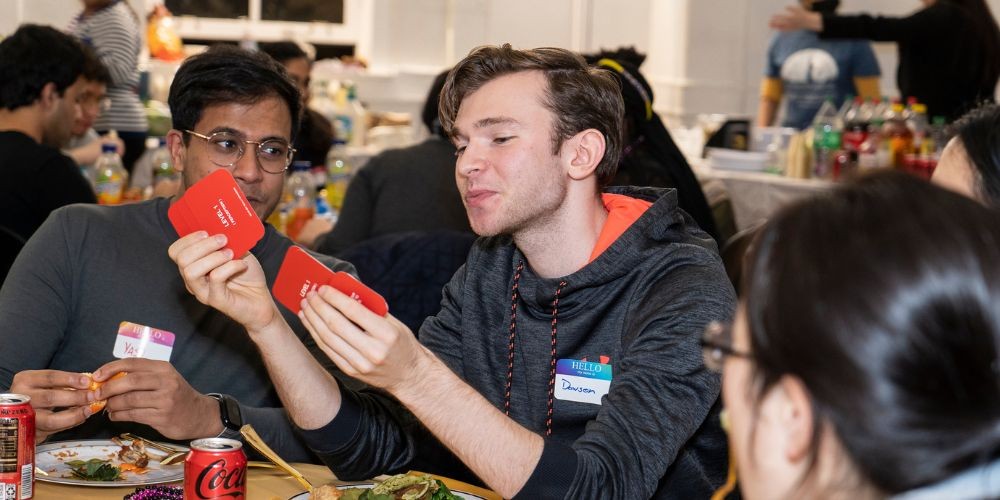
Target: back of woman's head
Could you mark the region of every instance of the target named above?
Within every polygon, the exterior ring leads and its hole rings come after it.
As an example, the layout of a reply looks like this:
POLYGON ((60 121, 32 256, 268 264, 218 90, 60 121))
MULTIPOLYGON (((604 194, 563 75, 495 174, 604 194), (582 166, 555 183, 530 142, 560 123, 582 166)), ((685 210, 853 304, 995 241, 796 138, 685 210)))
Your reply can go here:
POLYGON ((1000 107, 996 104, 984 104, 965 115, 952 125, 955 135, 961 143, 963 150, 973 172, 972 181, 974 185, 973 190, 982 202, 995 207, 1000 207, 1000 107))
MULTIPOLYGON (((993 211, 975 202, 902 173, 876 174, 784 210, 766 226, 756 241, 748 262, 745 295, 751 346, 755 359, 754 388, 762 394, 785 375, 800 378, 811 396, 817 427, 830 425, 862 476, 884 492, 895 493, 936 482, 997 455, 1000 450, 1000 379, 997 360, 1000 343, 1000 226, 993 211)), ((813 440, 813 458, 818 447, 818 430, 813 440)))

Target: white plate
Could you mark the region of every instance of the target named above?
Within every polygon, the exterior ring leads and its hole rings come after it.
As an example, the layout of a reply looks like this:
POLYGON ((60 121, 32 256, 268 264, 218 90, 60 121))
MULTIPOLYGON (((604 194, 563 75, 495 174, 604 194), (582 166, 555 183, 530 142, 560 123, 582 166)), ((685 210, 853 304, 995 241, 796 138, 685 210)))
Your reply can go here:
POLYGON ((764 171, 768 165, 770 158, 769 153, 763 152, 745 151, 716 148, 709 148, 708 153, 708 164, 713 168, 727 170, 750 171, 764 171))
MULTIPOLYGON (((457 496, 463 499, 472 500, 486 500, 482 497, 464 492, 451 489, 450 491, 457 496)), ((373 483, 367 483, 363 484, 357 484, 343 485, 336 487, 341 490, 352 488, 358 488, 369 489, 375 486, 373 483)), ((311 496, 309 492, 303 492, 301 493, 289 498, 289 500, 310 500, 311 496)))
MULTIPOLYGON (((114 466, 120 464, 116 456, 121 447, 108 440, 82 440, 47 443, 36 446, 35 466, 49 474, 48 476, 36 473, 36 480, 53 483, 100 487, 116 487, 158 484, 183 480, 184 461, 162 467, 158 460, 164 456, 155 450, 149 450, 150 460, 145 474, 138 474, 124 471, 122 479, 115 481, 89 481, 71 477, 71 467, 63 462, 78 460, 87 460, 92 458, 111 459, 114 466)), ((185 447, 168 444, 177 448, 185 447)))

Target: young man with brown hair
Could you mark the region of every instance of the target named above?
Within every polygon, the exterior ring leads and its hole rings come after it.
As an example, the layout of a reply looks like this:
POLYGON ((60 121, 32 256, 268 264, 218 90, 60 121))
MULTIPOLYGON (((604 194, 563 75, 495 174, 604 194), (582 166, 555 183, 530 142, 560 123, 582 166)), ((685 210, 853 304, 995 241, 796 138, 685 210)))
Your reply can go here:
POLYGON ((506 498, 706 498, 724 478, 726 447, 715 413, 720 380, 703 367, 699 340, 704 324, 731 315, 735 299, 712 240, 676 207, 676 192, 647 188, 601 188, 613 176, 622 148, 622 104, 620 91, 610 74, 590 67, 577 55, 561 49, 514 50, 508 45, 477 48, 453 69, 442 92, 441 122, 457 147, 456 179, 473 229, 482 236, 443 293, 442 311, 422 324, 419 340, 393 316, 380 317, 329 286, 308 294, 300 317, 322 349, 341 369, 380 390, 355 392, 338 385, 303 349, 284 324, 252 256, 236 264, 211 241, 183 237, 170 251, 194 293, 245 325, 260 350, 287 409, 309 444, 342 480, 413 469, 460 476, 465 467, 506 498))

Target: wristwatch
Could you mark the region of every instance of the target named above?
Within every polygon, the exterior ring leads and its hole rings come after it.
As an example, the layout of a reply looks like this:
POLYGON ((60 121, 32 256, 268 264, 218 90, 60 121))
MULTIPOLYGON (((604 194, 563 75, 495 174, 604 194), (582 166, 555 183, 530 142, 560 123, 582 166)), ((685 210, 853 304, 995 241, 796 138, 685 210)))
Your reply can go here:
POLYGON ((240 429, 243 423, 239 402, 231 396, 225 394, 215 393, 211 393, 207 395, 218 400, 220 409, 220 416, 223 427, 223 433, 218 437, 235 437, 240 435, 240 429))

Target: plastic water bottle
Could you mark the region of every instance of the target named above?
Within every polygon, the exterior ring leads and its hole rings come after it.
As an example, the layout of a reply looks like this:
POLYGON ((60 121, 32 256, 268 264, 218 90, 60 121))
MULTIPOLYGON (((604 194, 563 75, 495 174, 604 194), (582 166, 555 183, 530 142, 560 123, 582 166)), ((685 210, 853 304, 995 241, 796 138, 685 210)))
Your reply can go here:
POLYGON ((122 202, 125 189, 128 184, 128 173, 125 169, 117 152, 117 146, 113 144, 103 144, 101 155, 94 164, 94 187, 97 197, 98 203, 102 205, 116 205, 122 202))
POLYGON ((342 207, 345 194, 349 183, 354 174, 354 169, 348 158, 346 145, 344 141, 340 139, 335 139, 327 155, 327 175, 328 183, 326 187, 328 200, 330 205, 338 214, 342 207))
POLYGON ((311 162, 305 161, 295 161, 292 166, 292 172, 287 181, 286 188, 290 194, 289 209, 289 215, 286 225, 286 234, 294 240, 303 227, 313 216, 315 212, 315 196, 316 190, 311 171, 311 162))
POLYGON ((151 160, 153 172, 153 185, 154 187, 164 181, 176 181, 179 177, 179 173, 175 171, 171 155, 166 145, 166 138, 160 138, 158 148, 151 154, 151 160))
POLYGON ((832 178, 837 153, 840 149, 843 124, 832 98, 827 98, 817 114, 813 122, 813 129, 814 133, 813 144, 815 156, 814 176, 820 178, 832 178))

